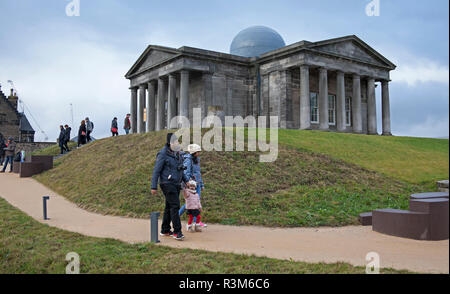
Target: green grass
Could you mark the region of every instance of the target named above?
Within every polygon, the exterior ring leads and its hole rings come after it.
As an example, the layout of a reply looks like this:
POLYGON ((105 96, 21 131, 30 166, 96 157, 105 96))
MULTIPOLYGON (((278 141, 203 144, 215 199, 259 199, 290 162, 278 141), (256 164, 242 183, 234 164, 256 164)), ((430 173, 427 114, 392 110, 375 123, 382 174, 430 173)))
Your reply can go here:
POLYGON ((436 180, 449 179, 449 139, 418 138, 414 137, 376 136, 314 131, 279 130, 279 141, 284 145, 306 149, 331 156, 360 166, 410 183, 427 185, 434 188, 436 180))
MULTIPOLYGON (((64 258, 68 252, 77 252, 80 257, 80 273, 156 273, 193 274, 208 273, 247 274, 292 273, 296 274, 305 273, 324 273, 361 274, 365 272, 365 267, 356 267, 346 263, 338 263, 330 264, 320 263, 314 264, 227 253, 216 253, 199 250, 178 249, 150 244, 128 244, 111 239, 88 237, 75 233, 64 231, 38 222, 16 209, 0 198, 0 274, 24 273, 28 274, 37 273, 43 273, 64 274, 67 263, 64 258)), ((381 269, 381 273, 408 273, 408 271, 401 271, 390 269, 381 269)))
MULTIPOLYGON (((60 154, 60 148, 58 144, 56 144, 49 147, 37 150, 32 153, 32 155, 49 155, 56 156, 60 154)), ((69 149, 72 150, 76 148, 77 144, 77 142, 72 142, 71 140, 68 144, 69 149)))
MULTIPOLYGON (((307 131, 303 132, 280 130, 279 158, 273 163, 259 163, 259 152, 205 152, 201 155, 203 176, 206 188, 202 195, 204 221, 215 223, 243 225, 281 226, 285 227, 304 226, 338 226, 357 224, 358 213, 386 207, 404 209, 408 207, 408 198, 411 193, 429 190, 430 186, 405 181, 391 175, 362 167, 354 162, 361 160, 356 156, 346 160, 306 149, 302 144, 309 140, 293 139, 312 136, 310 140, 314 142, 316 137, 323 139, 349 135, 307 131)), ((138 134, 102 139, 89 144, 57 160, 54 169, 37 176, 35 178, 83 208, 99 213, 137 217, 147 217, 150 211, 162 211, 164 204, 162 192, 155 196, 150 195, 150 182, 156 155, 165 141, 166 131, 156 133, 138 134)), ((332 149, 343 150, 340 141, 350 145, 350 139, 337 139, 327 145, 332 149)), ((355 142, 365 137, 369 140, 392 140, 392 137, 360 136, 355 136, 355 142)), ((326 143, 313 143, 320 147, 326 143)), ((394 153, 386 148, 385 153, 394 153)), ((440 164, 435 169, 443 169, 440 164)), ((357 147, 362 143, 354 143, 357 147)))

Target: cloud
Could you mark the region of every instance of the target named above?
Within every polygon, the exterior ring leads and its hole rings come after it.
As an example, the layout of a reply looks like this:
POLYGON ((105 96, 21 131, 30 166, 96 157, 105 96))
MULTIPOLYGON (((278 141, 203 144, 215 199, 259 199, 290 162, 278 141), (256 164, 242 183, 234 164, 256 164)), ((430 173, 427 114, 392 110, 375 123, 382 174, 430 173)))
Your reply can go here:
POLYGON ((396 82, 401 82, 406 83, 410 86, 416 86, 420 84, 420 83, 435 82, 446 84, 449 85, 449 70, 448 66, 445 66, 431 60, 425 59, 417 59, 412 59, 407 62, 403 62, 399 65, 398 65, 397 69, 391 72, 391 79, 396 82))
MULTIPOLYGON (((25 102, 40 126, 48 136, 50 141, 54 141, 58 136, 60 124, 71 124, 70 103, 73 103, 74 113, 74 133, 78 130, 79 122, 87 116, 95 123, 94 137, 103 137, 109 135, 110 124, 114 115, 121 119, 129 110, 129 82, 123 77, 136 57, 103 44, 71 36, 64 36, 57 39, 41 40, 30 46, 29 50, 32 54, 32 58, 23 56, 6 56, 0 57, 0 63, 7 76, 0 76, 2 84, 6 86, 6 79, 12 79, 18 91, 19 98, 25 102)), ((45 140, 45 136, 39 133, 36 125, 28 115, 29 119, 36 131, 36 141, 45 140)), ((5 86, 2 91, 7 91, 5 86)))

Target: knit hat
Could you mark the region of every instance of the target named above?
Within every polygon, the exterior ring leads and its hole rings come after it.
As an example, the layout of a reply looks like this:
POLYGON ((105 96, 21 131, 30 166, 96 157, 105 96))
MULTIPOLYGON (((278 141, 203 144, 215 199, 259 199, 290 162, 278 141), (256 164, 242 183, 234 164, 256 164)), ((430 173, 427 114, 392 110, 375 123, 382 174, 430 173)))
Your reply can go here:
POLYGON ((194 187, 195 189, 197 185, 196 181, 192 180, 191 180, 187 183, 190 185, 194 187))

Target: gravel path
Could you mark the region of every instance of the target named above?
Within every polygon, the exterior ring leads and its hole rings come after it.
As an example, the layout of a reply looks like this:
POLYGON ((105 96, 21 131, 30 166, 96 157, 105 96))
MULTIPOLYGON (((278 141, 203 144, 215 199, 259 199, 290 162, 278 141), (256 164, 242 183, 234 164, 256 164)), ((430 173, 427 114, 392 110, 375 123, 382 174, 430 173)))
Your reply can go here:
MULTIPOLYGON (((162 236, 160 245, 182 248, 202 249, 210 251, 216 251, 238 253, 282 259, 317 263, 322 262, 331 263, 340 261, 364 267, 367 263, 365 259, 367 253, 373 251, 379 253, 381 266, 427 273, 449 273, 449 240, 439 241, 420 241, 383 235, 372 231, 370 226, 366 227, 361 226, 306 228, 269 228, 250 226, 234 226, 211 224, 201 233, 184 232, 186 238, 182 242, 162 236)), ((102 215, 86 211, 31 178, 19 178, 17 174, 0 174, 0 196, 16 207, 40 222, 66 230, 89 236, 112 238, 131 243, 148 242, 150 238, 150 225, 149 220, 102 215), (48 210, 49 220, 43 221, 42 196, 49 195, 48 210)))

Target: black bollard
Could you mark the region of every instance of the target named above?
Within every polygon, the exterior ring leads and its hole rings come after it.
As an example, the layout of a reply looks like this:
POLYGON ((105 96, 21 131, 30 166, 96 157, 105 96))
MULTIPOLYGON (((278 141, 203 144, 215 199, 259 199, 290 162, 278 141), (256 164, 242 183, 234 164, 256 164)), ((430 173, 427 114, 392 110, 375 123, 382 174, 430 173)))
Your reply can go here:
POLYGON ((158 240, 158 219, 160 215, 160 212, 152 212, 150 215, 150 228, 151 242, 153 243, 157 243, 161 242, 158 240))
POLYGON ((48 220, 47 215, 47 200, 49 200, 49 196, 43 196, 43 216, 44 220, 48 220))

